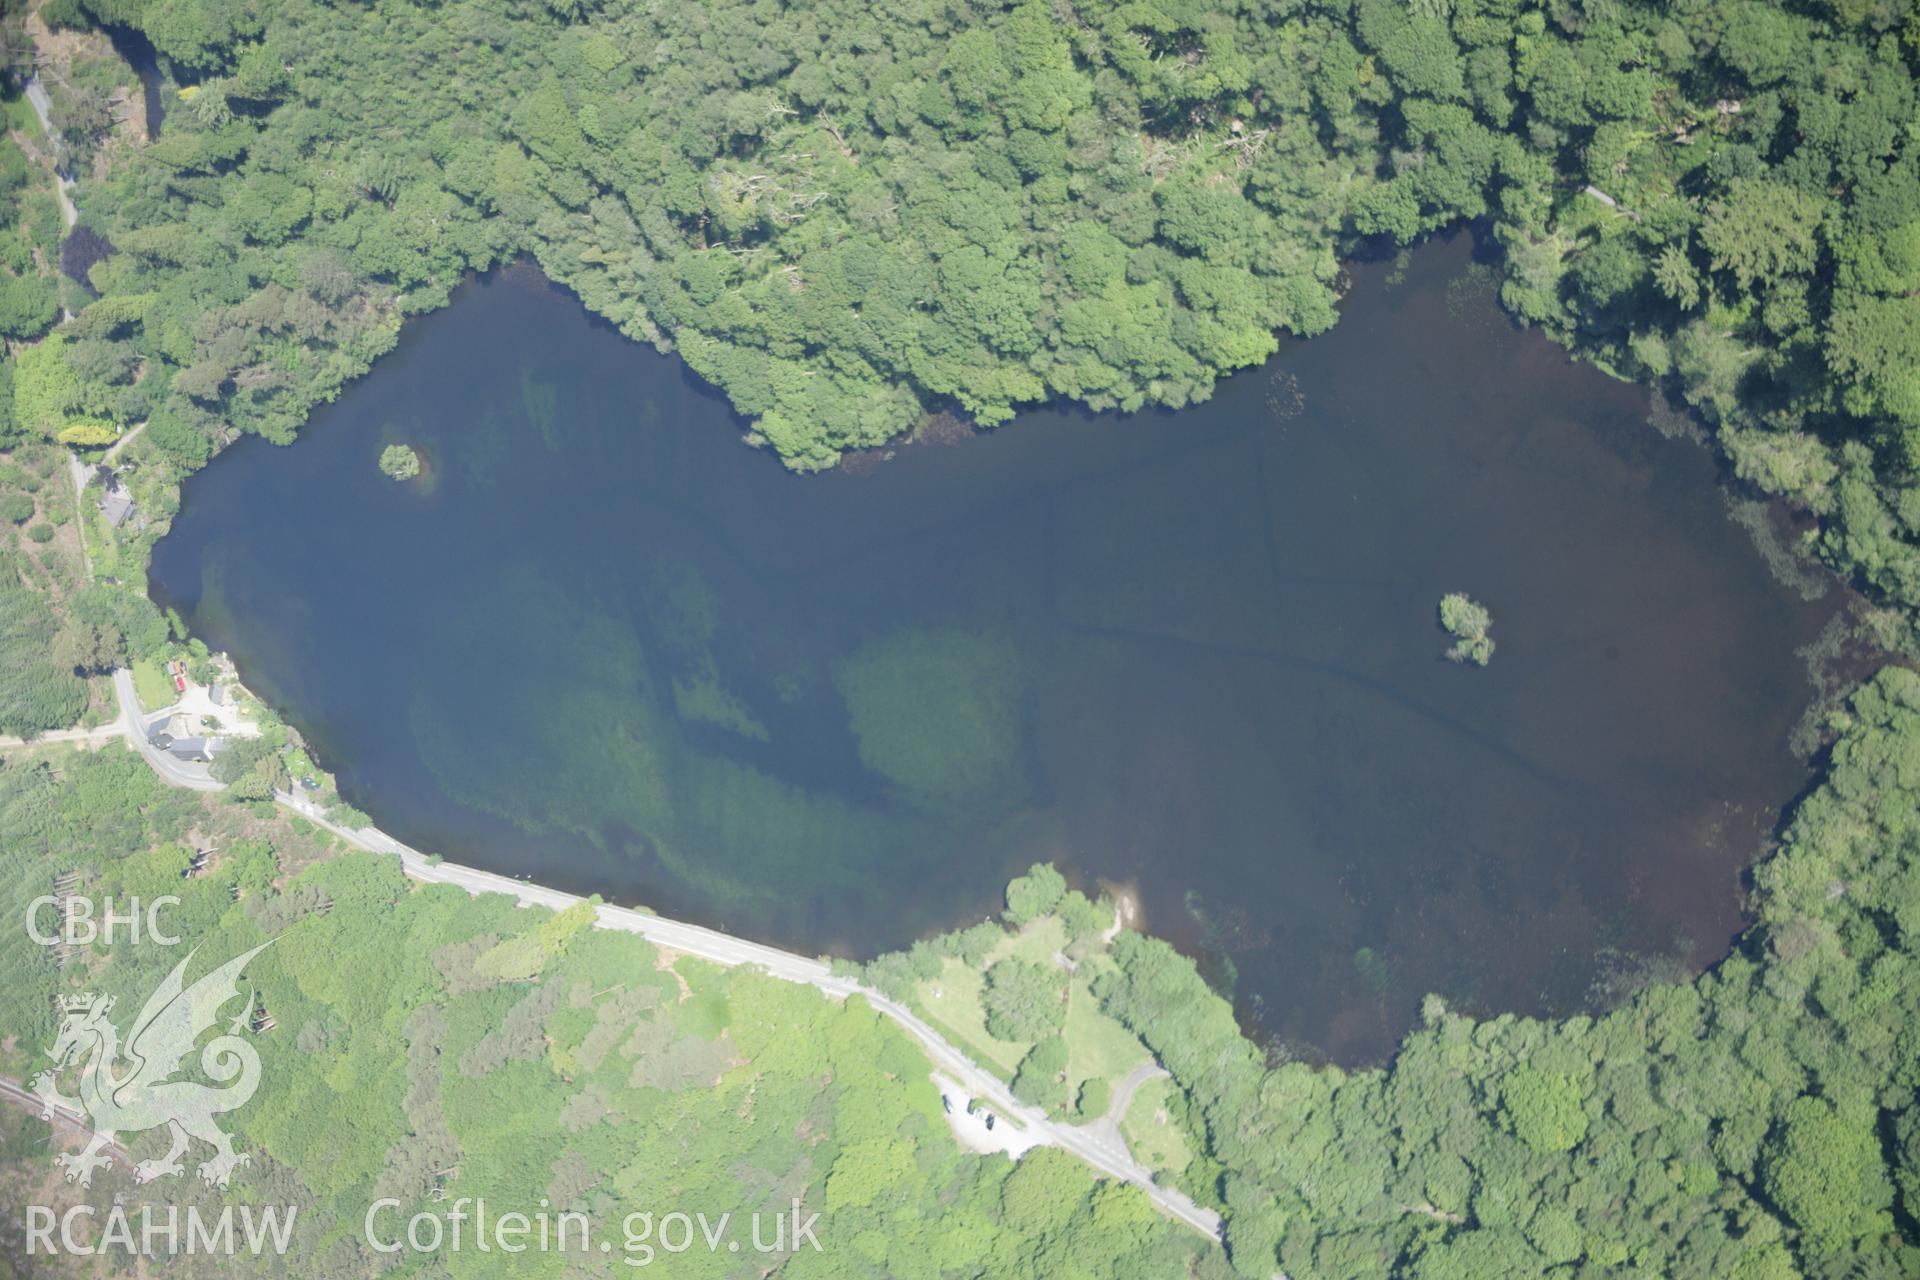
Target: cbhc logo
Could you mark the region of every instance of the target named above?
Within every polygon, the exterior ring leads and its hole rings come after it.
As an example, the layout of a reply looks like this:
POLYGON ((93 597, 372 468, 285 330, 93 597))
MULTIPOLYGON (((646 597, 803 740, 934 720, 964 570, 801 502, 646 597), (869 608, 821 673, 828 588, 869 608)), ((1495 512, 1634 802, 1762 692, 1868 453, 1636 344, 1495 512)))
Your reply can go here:
POLYGON ((112 896, 102 899, 97 910, 93 900, 78 895, 62 898, 39 896, 28 905, 27 935, 41 946, 87 945, 97 941, 110 946, 115 940, 117 931, 123 931, 128 942, 138 945, 144 939, 158 945, 173 946, 181 939, 165 932, 160 923, 160 913, 163 907, 179 905, 179 897, 167 894, 143 905, 139 896, 128 899, 124 910, 118 910, 112 896), (56 932, 43 929, 43 918, 50 908, 58 921, 56 932))

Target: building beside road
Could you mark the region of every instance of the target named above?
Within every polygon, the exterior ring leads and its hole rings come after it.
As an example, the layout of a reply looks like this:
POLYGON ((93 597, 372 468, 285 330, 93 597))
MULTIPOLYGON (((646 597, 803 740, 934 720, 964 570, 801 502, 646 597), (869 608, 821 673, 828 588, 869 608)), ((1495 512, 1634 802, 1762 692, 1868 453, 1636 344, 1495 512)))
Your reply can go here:
POLYGON ((109 527, 118 527, 130 519, 137 511, 136 505, 118 473, 110 466, 102 464, 95 469, 95 476, 103 488, 103 496, 99 499, 97 506, 109 527))
POLYGON ((170 730, 172 719, 155 721, 148 729, 148 741, 155 748, 183 761, 203 763, 211 761, 218 748, 219 740, 212 737, 196 735, 175 736, 170 730))

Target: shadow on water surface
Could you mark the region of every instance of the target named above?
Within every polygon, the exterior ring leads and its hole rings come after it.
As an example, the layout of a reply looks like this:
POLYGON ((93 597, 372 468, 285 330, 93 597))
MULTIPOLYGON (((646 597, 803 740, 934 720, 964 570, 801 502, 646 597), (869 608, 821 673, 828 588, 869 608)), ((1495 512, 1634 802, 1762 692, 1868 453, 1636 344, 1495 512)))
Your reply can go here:
POLYGON ((792 476, 738 442, 739 421, 677 362, 628 343, 527 270, 472 284, 284 449, 246 440, 188 483, 181 515, 154 555, 152 586, 306 734, 354 801, 400 838, 458 859, 703 920, 797 948, 868 955, 992 911, 1003 880, 1037 858, 1140 890, 1147 928, 1202 956, 1258 1032, 1353 1063, 1387 1052, 1429 989, 1481 1008, 1569 1012, 1623 968, 1713 960, 1739 922, 1740 870, 1807 775, 1787 739, 1810 694, 1799 658, 1838 603, 1807 604, 1776 584, 1724 504, 1706 451, 1649 430, 1646 398, 1505 323, 1463 237, 1398 262, 1358 265, 1340 326, 1222 384, 1206 405, 1124 418, 1047 410, 953 448, 908 447, 867 475, 792 476), (1434 608, 1453 589, 1490 605, 1499 651, 1484 671, 1446 663, 1434 608), (386 480, 374 459, 396 440, 420 446, 436 473, 431 494, 386 480))

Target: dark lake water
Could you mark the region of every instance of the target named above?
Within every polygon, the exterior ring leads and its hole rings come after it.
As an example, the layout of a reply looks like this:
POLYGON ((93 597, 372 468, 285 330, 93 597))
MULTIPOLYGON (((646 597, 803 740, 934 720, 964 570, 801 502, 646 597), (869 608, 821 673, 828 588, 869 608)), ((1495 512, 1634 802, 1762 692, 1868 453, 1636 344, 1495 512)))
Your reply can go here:
POLYGON ((470 285, 284 449, 249 438, 188 483, 181 515, 153 558, 152 588, 308 736, 349 797, 397 837, 451 858, 708 922, 799 949, 865 956, 989 912, 1006 877, 1036 859, 1140 890, 1147 927, 1198 955, 1258 1030, 1352 1061, 1387 1051, 1430 989, 1472 1008, 1570 1012, 1604 975, 1653 956, 1704 964, 1739 926, 1740 872, 1806 776, 1786 740, 1810 695, 1800 657, 1833 605, 1808 605, 1775 583, 1727 508, 1706 452, 1646 426, 1647 398, 1505 324, 1463 238, 1416 254, 1402 281, 1362 266, 1338 328, 1226 383, 1201 407, 1122 419, 1043 411, 955 447, 907 447, 869 473, 796 477, 739 441, 740 422, 675 361, 628 342, 526 269, 470 285), (1499 651, 1484 671, 1445 662, 1435 605, 1454 589, 1489 605, 1499 651), (374 465, 391 441, 418 445, 429 473, 400 486, 374 465))

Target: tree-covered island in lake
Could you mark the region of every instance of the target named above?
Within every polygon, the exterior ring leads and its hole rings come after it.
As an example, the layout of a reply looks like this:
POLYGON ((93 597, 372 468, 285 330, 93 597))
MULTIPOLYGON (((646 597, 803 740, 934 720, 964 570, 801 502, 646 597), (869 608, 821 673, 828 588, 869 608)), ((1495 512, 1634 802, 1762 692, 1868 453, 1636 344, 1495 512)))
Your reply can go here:
POLYGON ((420 475, 422 467, 420 457, 414 448, 406 444, 398 443, 384 447, 378 461, 379 469, 391 479, 402 482, 413 479, 420 475))
POLYGON ((1438 610, 1440 625, 1455 641, 1445 653, 1449 660, 1460 663, 1470 663, 1484 667, 1490 662, 1496 645, 1490 635, 1492 620, 1490 610, 1464 593, 1454 592, 1442 597, 1438 610))

